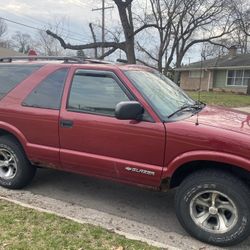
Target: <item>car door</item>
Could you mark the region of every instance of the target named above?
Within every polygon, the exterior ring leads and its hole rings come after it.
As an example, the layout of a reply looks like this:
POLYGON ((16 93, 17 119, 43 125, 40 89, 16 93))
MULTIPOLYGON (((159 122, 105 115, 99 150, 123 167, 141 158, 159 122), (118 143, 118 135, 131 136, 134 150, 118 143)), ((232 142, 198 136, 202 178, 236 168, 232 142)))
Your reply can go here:
MULTIPOLYGON (((69 69, 67 65, 60 66, 56 65, 47 65, 37 71, 19 85, 5 98, 5 103, 1 105, 6 108, 5 114, 1 116, 3 121, 11 125, 21 132, 26 141, 25 149, 29 159, 37 165, 44 165, 55 168, 60 166, 59 143, 59 116, 61 103, 61 99, 63 92, 64 85, 69 69)), ((13 73, 13 75, 23 74, 27 67, 34 67, 28 65, 13 73)))
POLYGON ((119 102, 124 101, 134 100, 134 98, 125 86, 113 72, 107 71, 76 69, 72 75, 72 81, 67 83, 60 116, 60 156, 63 169, 85 174, 118 179, 128 182, 134 182, 140 184, 151 185, 155 185, 159 183, 164 159, 165 135, 164 125, 160 122, 156 122, 146 119, 140 122, 129 120, 127 121, 115 119, 115 107, 119 102))

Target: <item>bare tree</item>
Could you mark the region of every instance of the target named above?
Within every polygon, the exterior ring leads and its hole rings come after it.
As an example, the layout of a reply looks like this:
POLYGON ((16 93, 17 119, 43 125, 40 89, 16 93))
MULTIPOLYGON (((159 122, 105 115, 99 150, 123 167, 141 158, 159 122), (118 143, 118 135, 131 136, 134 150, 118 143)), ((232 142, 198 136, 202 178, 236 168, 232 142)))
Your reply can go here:
POLYGON ((94 42, 86 44, 78 45, 74 45, 65 42, 65 41, 61 36, 50 30, 46 30, 47 34, 53 37, 58 40, 63 48, 66 49, 81 50, 97 48, 110 48, 102 57, 103 58, 113 53, 118 49, 124 51, 127 57, 128 62, 134 64, 136 63, 135 46, 135 36, 143 30, 147 28, 157 26, 154 24, 144 24, 136 29, 135 30, 132 8, 132 4, 133 0, 113 0, 117 7, 123 31, 124 41, 120 41, 118 42, 115 38, 113 41, 103 42, 105 43, 99 42, 94 42))
POLYGON ((4 47, 7 48, 11 45, 10 44, 9 40, 5 39, 4 38, 4 37, 7 33, 7 25, 4 20, 0 18, 0 47, 4 47))
POLYGON ((234 21, 235 27, 233 31, 222 39, 218 39, 214 41, 211 43, 216 50, 222 50, 222 54, 223 53, 227 50, 223 50, 223 48, 228 48, 232 46, 236 46, 241 53, 245 54, 249 52, 248 39, 250 35, 250 2, 245 0, 230 0, 230 4, 228 8, 230 9, 230 13, 231 17, 234 21), (218 48, 222 46, 222 49, 218 48))
MULTIPOLYGON (((184 57, 189 49, 195 45, 201 43, 213 43, 214 47, 217 42, 223 39, 234 31, 238 20, 232 14, 234 10, 232 7, 235 0, 150 0, 150 8, 142 15, 138 14, 133 11, 132 4, 138 3, 138 1, 128 0, 113 0, 118 10, 123 33, 118 39, 114 36, 110 37, 107 42, 102 43, 97 41, 93 27, 91 30, 93 42, 80 45, 75 45, 65 42, 64 38, 55 32, 47 29, 47 34, 58 40, 64 49, 82 50, 102 48, 108 48, 103 58, 113 53, 118 49, 122 50, 126 55, 129 63, 135 63, 137 61, 157 69, 166 74, 172 66, 180 67, 184 57), (150 35, 154 41, 149 45, 150 35), (145 37, 141 39, 143 33, 145 37)), ((179 77, 178 72, 175 76, 176 83, 179 77)))
MULTIPOLYGON (((38 32, 36 36, 36 48, 40 54, 47 56, 60 56, 65 53, 59 42, 52 37, 47 34, 46 31, 48 29, 52 30, 59 35, 65 34, 65 27, 67 24, 67 19, 68 18, 64 17, 59 19, 55 18, 52 25, 52 23, 47 23, 44 28, 39 31, 38 32)), ((68 33, 65 35, 68 36, 68 33)))
POLYGON ((0 40, 7 32, 7 25, 4 20, 0 18, 0 40))
MULTIPOLYGON (((250 36, 250 2, 248 1, 240 0, 236 1, 232 0, 233 4, 232 9, 235 20, 237 20, 237 26, 236 31, 229 35, 231 35, 231 37, 229 37, 229 41, 233 41, 238 48, 240 48, 242 54, 243 53, 247 53, 249 52, 248 45, 248 39, 250 36)), ((247 94, 250 95, 250 81, 248 81, 247 94)))
MULTIPOLYGON (((115 26, 110 29, 105 28, 104 30, 106 39, 109 40, 119 43, 121 39, 121 33, 122 33, 119 26, 115 26)), ((97 43, 97 38, 98 30, 99 32, 102 28, 102 26, 97 24, 89 23, 89 27, 91 32, 93 43, 97 43)), ((94 58, 100 59, 104 59, 106 56, 111 54, 117 50, 116 48, 111 49, 105 53, 100 55, 98 55, 98 48, 94 48, 94 58)))
POLYGON ((36 42, 37 43, 36 48, 40 54, 47 56, 57 56, 62 55, 63 51, 59 43, 54 39, 45 32, 47 31, 41 31, 43 30, 39 31, 38 32, 36 42))
MULTIPOLYGON (((189 49, 196 44, 213 41, 217 39, 222 38, 233 31, 234 27, 234 21, 230 18, 230 14, 228 11, 228 0, 150 0, 152 10, 146 20, 151 19, 150 22, 155 22, 159 40, 159 44, 157 50, 154 54, 150 53, 147 48, 143 47, 138 42, 139 49, 149 56, 149 58, 157 63, 159 71, 164 71, 165 75, 174 63, 176 67, 180 67, 184 57, 189 49)), ((177 82, 179 77, 178 72, 175 75, 175 82, 177 82)))
POLYGON ((34 41, 30 35, 26 33, 22 33, 19 31, 18 31, 11 37, 12 47, 22 53, 28 53, 29 50, 34 47, 34 41))

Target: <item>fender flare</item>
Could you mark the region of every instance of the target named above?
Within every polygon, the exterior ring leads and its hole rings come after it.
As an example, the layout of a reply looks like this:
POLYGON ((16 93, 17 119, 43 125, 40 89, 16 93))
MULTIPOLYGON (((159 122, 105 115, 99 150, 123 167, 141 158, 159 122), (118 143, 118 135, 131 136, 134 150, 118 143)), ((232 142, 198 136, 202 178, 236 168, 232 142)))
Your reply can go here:
POLYGON ((169 178, 175 173, 175 171, 185 164, 197 161, 211 161, 223 163, 236 166, 249 171, 250 169, 250 160, 242 157, 241 156, 233 155, 228 153, 212 151, 203 150, 200 150, 196 151, 192 151, 184 153, 176 157, 171 161, 163 168, 162 179, 169 178))
POLYGON ((20 130, 19 130, 14 126, 8 123, 4 122, 1 121, 0 124, 0 129, 4 130, 16 137, 18 141, 19 141, 23 148, 26 153, 27 151, 27 146, 28 142, 26 138, 20 130))

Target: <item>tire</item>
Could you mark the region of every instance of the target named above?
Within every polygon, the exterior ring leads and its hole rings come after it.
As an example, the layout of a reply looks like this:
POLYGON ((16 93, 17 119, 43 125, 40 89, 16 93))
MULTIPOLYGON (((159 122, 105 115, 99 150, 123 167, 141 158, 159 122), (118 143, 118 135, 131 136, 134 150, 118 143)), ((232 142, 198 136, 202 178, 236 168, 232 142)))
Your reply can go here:
POLYGON ((244 182, 228 173, 214 170, 206 170, 202 171, 199 171, 187 177, 181 184, 176 193, 175 202, 176 213, 179 221, 189 234, 201 241, 209 244, 223 247, 235 245, 241 242, 250 235, 250 195, 249 188, 244 182))
POLYGON ((11 189, 20 189, 24 187, 29 184, 35 175, 36 171, 36 167, 32 166, 27 158, 23 149, 17 141, 11 136, 2 136, 0 139, 0 186, 11 189))

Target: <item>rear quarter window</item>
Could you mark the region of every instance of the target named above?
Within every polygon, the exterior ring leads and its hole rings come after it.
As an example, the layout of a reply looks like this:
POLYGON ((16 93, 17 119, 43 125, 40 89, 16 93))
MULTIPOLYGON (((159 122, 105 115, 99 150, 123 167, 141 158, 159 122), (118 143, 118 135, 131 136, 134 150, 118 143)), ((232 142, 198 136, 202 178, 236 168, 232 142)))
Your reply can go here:
POLYGON ((61 100, 65 83, 67 75, 69 68, 62 68, 57 70, 49 75, 41 82, 38 85, 27 97, 22 103, 23 106, 30 107, 49 109, 53 109, 57 110, 60 109, 61 104, 61 100))
POLYGON ((32 73, 42 67, 41 65, 0 65, 0 99, 2 98, 18 85, 20 83, 30 76, 32 73))

